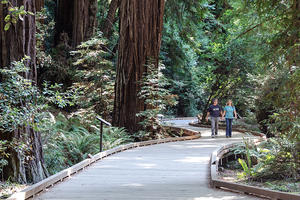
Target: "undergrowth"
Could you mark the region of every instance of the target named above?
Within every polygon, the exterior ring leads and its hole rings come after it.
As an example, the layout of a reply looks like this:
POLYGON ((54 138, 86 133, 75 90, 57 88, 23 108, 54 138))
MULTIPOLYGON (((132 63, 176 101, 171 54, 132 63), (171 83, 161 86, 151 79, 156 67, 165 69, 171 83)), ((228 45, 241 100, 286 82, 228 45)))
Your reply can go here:
MULTIPOLYGON (((100 135, 99 122, 95 121, 89 124, 84 124, 80 121, 82 120, 79 116, 75 116, 67 117, 60 113, 55 117, 50 114, 49 117, 49 124, 46 125, 45 129, 45 133, 43 137, 45 160, 47 168, 50 174, 54 174, 83 160, 87 158, 89 154, 93 155, 99 152, 100 146, 99 148, 100 135)), ((126 133, 125 129, 121 128, 113 127, 104 127, 103 138, 103 148, 104 150, 112 148, 121 144, 127 143, 132 141, 130 137, 126 133)))

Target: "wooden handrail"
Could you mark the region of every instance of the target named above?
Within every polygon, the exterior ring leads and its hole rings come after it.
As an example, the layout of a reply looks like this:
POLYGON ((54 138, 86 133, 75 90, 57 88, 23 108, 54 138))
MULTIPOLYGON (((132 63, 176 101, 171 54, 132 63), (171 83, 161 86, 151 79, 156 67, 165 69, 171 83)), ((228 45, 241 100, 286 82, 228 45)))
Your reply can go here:
POLYGON ((97 116, 96 118, 98 118, 96 119, 102 122, 106 125, 108 126, 112 126, 110 123, 101 118, 102 117, 97 116))
POLYGON ((101 118, 102 117, 97 116, 96 118, 100 121, 100 152, 104 151, 103 150, 103 124, 107 125, 108 126, 112 126, 110 123, 101 118))

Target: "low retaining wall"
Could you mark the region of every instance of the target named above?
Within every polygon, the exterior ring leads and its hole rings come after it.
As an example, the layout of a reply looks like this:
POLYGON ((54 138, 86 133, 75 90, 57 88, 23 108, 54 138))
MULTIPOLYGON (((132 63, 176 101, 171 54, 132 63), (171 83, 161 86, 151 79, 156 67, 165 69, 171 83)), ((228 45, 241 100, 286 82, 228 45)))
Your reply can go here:
POLYGON ((187 130, 173 127, 169 127, 169 128, 180 131, 183 131, 184 135, 189 135, 184 137, 175 137, 163 139, 146 141, 133 143, 119 146, 109 150, 99 153, 95 155, 90 158, 86 159, 75 165, 62 171, 47 178, 42 181, 35 184, 19 192, 12 195, 8 200, 24 200, 33 197, 39 193, 42 192, 51 187, 55 184, 62 181, 66 178, 68 178, 72 175, 84 169, 94 163, 104 158, 119 152, 125 151, 129 149, 145 146, 158 144, 172 142, 197 139, 201 137, 201 135, 199 132, 186 129, 187 130))
MULTIPOLYGON (((245 193, 246 194, 251 194, 257 196, 259 196, 276 200, 300 200, 300 195, 283 192, 276 191, 259 187, 256 187, 238 183, 234 183, 225 181, 218 178, 218 169, 220 161, 225 154, 229 152, 230 148, 234 147, 234 146, 239 143, 231 143, 233 144, 226 145, 214 151, 211 155, 210 166, 211 178, 210 182, 212 187, 217 188, 225 188, 232 191, 245 193)), ((260 142, 259 138, 256 142, 260 142)))

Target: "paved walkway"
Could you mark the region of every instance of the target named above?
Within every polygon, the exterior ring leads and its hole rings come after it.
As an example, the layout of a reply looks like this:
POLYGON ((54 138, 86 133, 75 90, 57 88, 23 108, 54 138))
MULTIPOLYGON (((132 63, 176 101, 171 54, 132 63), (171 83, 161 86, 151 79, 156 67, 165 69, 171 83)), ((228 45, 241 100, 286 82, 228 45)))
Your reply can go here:
MULTIPOLYGON (((209 129, 192 127, 196 130, 200 130, 203 136, 201 139, 196 140, 162 144, 137 148, 116 154, 94 164, 78 174, 63 182, 56 185, 34 199, 76 200, 74 199, 87 200, 123 200, 127 199, 134 200, 152 199, 163 200, 242 200, 259 199, 257 198, 210 188, 208 182, 209 171, 208 166, 211 152, 221 145, 242 140, 242 135, 235 132, 233 138, 227 140, 224 136, 225 134, 222 130, 219 137, 215 139, 209 137, 210 133, 209 129)), ((188 126, 186 120, 176 120, 174 125, 182 127, 188 126)))

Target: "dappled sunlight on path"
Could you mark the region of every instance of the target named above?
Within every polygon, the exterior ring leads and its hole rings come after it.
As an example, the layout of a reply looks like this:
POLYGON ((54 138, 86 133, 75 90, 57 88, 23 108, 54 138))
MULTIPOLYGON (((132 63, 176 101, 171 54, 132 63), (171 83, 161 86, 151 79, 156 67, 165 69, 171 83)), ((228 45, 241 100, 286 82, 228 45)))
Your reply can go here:
MULTIPOLYGON (((243 135, 235 133, 233 138, 227 139, 221 135, 226 134, 221 130, 219 138, 213 139, 206 135, 210 129, 194 128, 204 133, 204 137, 197 140, 169 143, 143 147, 125 151, 109 157, 95 164, 64 182, 58 184, 44 193, 43 193, 35 199, 65 199, 105 199, 109 200, 118 199, 138 199, 200 200, 238 200, 259 199, 257 198, 210 188, 209 185, 209 170, 208 165, 211 152, 221 145, 234 142, 241 141, 243 135)), ((181 126, 188 126, 186 122, 181 126)))

